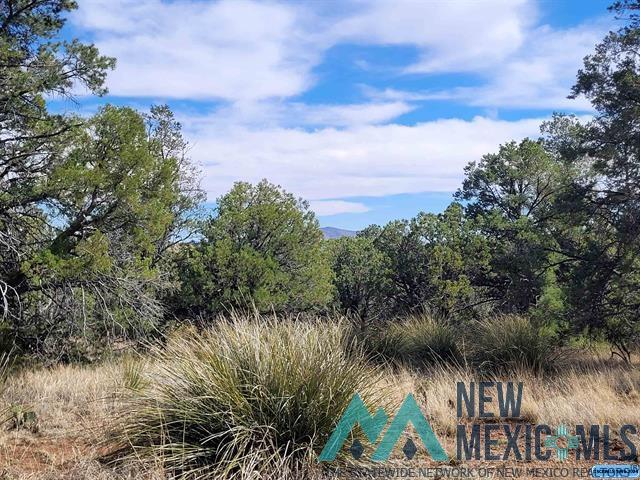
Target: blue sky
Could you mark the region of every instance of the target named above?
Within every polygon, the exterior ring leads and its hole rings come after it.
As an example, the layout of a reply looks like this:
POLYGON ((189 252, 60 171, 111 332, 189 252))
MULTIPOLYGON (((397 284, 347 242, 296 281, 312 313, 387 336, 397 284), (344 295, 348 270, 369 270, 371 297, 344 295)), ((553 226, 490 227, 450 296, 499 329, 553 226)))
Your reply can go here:
MULTIPOLYGON (((415 215, 419 210, 441 212, 462 180, 464 166, 507 141, 537 135, 539 123, 557 111, 589 116, 592 108, 584 99, 566 99, 582 59, 608 30, 618 28, 604 1, 535 0, 371 0, 263 2, 244 0, 211 1, 111 0, 80 0, 80 8, 70 16, 64 34, 97 43, 102 52, 116 57, 119 65, 109 76, 107 101, 147 110, 150 104, 169 103, 182 123, 210 203, 239 180, 255 182, 264 177, 309 200, 322 225, 353 229, 415 215)), ((80 95, 78 104, 53 100, 54 108, 90 113, 106 100, 80 95)))

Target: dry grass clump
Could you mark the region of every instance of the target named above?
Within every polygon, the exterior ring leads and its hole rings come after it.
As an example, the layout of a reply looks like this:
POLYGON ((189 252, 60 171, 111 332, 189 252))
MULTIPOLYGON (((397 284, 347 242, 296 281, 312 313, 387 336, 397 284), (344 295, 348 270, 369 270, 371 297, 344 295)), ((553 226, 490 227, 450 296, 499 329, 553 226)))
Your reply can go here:
MULTIPOLYGON (((7 380, 9 375, 9 371, 12 363, 8 353, 0 354, 0 398, 2 398, 4 392, 5 386, 7 380)), ((4 424, 9 421, 10 410, 9 406, 0 404, 0 428, 4 424)))
POLYGON ((552 370, 558 367, 558 355, 563 352, 558 346, 557 337, 551 329, 539 326, 526 317, 514 315, 501 315, 485 318, 464 327, 454 325, 447 321, 424 314, 410 317, 400 321, 390 322, 375 328, 364 337, 363 344, 375 357, 401 364, 417 367, 430 367, 447 364, 453 366, 472 365, 479 371, 485 374, 510 373, 525 371, 539 373, 552 370))
POLYGON ((535 325, 528 317, 513 315, 497 315, 482 319, 475 324, 469 337, 470 357, 471 362, 480 370, 486 372, 510 372, 529 371, 538 373, 554 369, 557 365, 559 351, 556 337, 553 331, 547 328, 535 325))
POLYGON ((140 458, 149 462, 159 461, 172 478, 196 478, 203 479, 285 477, 300 478, 310 474, 317 454, 333 430, 336 420, 356 393, 377 402, 375 385, 380 373, 366 363, 364 355, 350 342, 352 337, 347 327, 342 323, 299 322, 288 320, 235 318, 232 324, 223 322, 201 335, 185 334, 174 336, 166 346, 152 351, 152 365, 143 382, 148 386, 134 391, 125 406, 122 417, 117 420, 112 444, 115 458, 140 458))
MULTIPOLYGON (((473 374, 470 370, 463 367, 444 364, 441 364, 425 372, 416 370, 408 366, 404 366, 387 371, 380 383, 380 387, 395 405, 399 405, 407 394, 413 394, 432 427, 438 436, 455 436, 456 426, 458 422, 456 415, 456 382, 463 382, 468 383, 475 380, 473 374)), ((387 411, 390 416, 396 412, 392 409, 387 411)))
POLYGON ((461 347, 462 343, 462 337, 455 327, 442 319, 438 319, 426 314, 409 317, 401 321, 390 322, 381 326, 373 331, 365 340, 365 344, 372 353, 384 359, 417 366, 427 366, 447 362, 457 364, 461 363, 463 359, 461 347))
POLYGON ((530 391, 527 407, 538 423, 554 425, 564 423, 570 425, 580 424, 587 425, 600 425, 609 424, 616 429, 625 424, 640 425, 640 380, 637 369, 612 364, 596 370, 568 369, 542 380, 524 374, 516 378, 525 378, 525 392, 530 391))

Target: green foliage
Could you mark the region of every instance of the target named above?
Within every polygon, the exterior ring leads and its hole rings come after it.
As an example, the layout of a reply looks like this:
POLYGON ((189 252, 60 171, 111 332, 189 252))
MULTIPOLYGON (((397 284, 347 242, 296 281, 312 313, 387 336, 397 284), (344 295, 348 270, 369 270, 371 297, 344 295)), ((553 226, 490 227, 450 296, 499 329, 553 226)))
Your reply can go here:
POLYGON ((7 322, 0 321, 0 356, 4 355, 8 355, 14 348, 14 336, 12 330, 11 325, 7 322))
POLYGON ((164 348, 155 350, 148 377, 150 385, 132 396, 117 421, 114 440, 114 457, 129 456, 162 462, 164 468, 175 478, 217 479, 246 477, 304 478, 306 466, 311 465, 335 426, 336 416, 345 409, 356 391, 372 402, 376 398, 375 383, 379 374, 366 363, 362 354, 350 341, 351 335, 344 324, 332 323, 283 321, 261 318, 233 318, 231 324, 222 320, 211 330, 198 335, 175 335, 164 348))
MULTIPOLYGON (((175 229, 184 227, 181 216, 186 206, 196 206, 199 193, 183 188, 191 180, 182 158, 169 152, 173 145, 167 144, 167 151, 161 151, 162 140, 157 129, 149 129, 153 122, 172 123, 171 113, 163 108, 152 109, 151 116, 146 118, 132 109, 106 106, 71 135, 64 156, 52 169, 40 187, 47 200, 32 206, 39 210, 43 223, 42 228, 34 232, 35 242, 22 261, 5 274, 13 291, 19 296, 22 309, 15 314, 16 334, 23 347, 50 356, 54 354, 61 360, 83 359, 82 350, 107 338, 148 336, 162 318, 162 308, 157 299, 158 292, 167 287, 161 282, 157 260, 174 240, 175 229), (50 309, 41 308, 52 298, 58 299, 50 309)), ((178 126, 174 125, 173 135, 179 136, 178 126)))
MULTIPOLYGON (((307 203, 264 180, 258 184, 238 183, 217 201, 216 213, 202 222, 197 208, 203 199, 179 124, 167 106, 152 107, 148 114, 107 105, 90 118, 49 113, 45 99, 52 95, 71 97, 77 84, 100 96, 106 92, 103 80, 116 61, 100 55, 95 46, 58 38, 66 16, 77 4, 68 0, 6 0, 0 4, 0 353, 14 348, 60 360, 93 360, 108 341, 118 338, 147 338, 166 325, 167 317, 207 317, 233 309, 283 313, 326 309, 335 305, 343 313, 360 320, 360 334, 368 335, 374 320, 410 316, 426 311, 462 327, 493 312, 522 315, 481 322, 477 328, 505 345, 481 351, 480 365, 523 363, 534 370, 544 368, 543 354, 553 335, 606 339, 626 362, 640 339, 640 56, 640 3, 636 0, 619 0, 612 7, 626 23, 606 36, 580 70, 571 96, 585 96, 596 108, 596 118, 583 125, 574 117, 557 116, 543 126, 544 139, 508 143, 465 168, 466 176, 454 202, 441 214, 422 213, 411 219, 367 228, 355 237, 326 242, 307 203), (539 344, 532 340, 543 323, 554 335, 543 332, 539 344), (197 231, 194 243, 185 242, 197 231)), ((457 358, 450 324, 417 317, 389 327, 375 339, 391 356, 421 362, 433 358, 457 358)), ((132 365, 130 382, 137 385, 137 373, 132 365)))
POLYGON ((65 360, 84 357, 84 347, 125 335, 147 335, 162 319, 162 308, 156 297, 165 286, 158 266, 167 249, 188 230, 190 213, 202 198, 185 154, 186 148, 179 126, 168 107, 153 107, 147 116, 130 109, 105 106, 88 120, 69 115, 50 115, 44 98, 53 95, 72 98, 73 90, 81 85, 98 96, 107 92, 103 85, 107 71, 114 66, 115 60, 100 55, 93 45, 57 39, 67 13, 76 8, 76 2, 64 0, 23 1, 9 0, 0 3, 0 206, 0 319, 9 325, 13 337, 21 350, 65 360))
POLYGON ((536 301, 535 306, 530 309, 530 316, 535 320, 541 323, 553 324, 557 328, 565 330, 567 329, 566 321, 568 317, 568 305, 566 289, 563 285, 558 282, 555 269, 549 267, 544 274, 545 276, 540 294, 536 301))
POLYGON ((422 366, 445 362, 459 364, 463 362, 462 346, 463 340, 460 329, 441 319, 426 314, 414 315, 402 321, 394 321, 381 325, 366 336, 363 341, 365 346, 370 353, 392 361, 422 366))
POLYGON ((498 315, 485 318, 476 322, 469 338, 470 360, 481 370, 500 373, 527 370, 535 372, 541 372, 555 368, 559 353, 557 336, 551 327, 539 326, 526 317, 518 315, 498 315))
POLYGON ((465 168, 466 178, 456 196, 467 203, 466 212, 487 239, 487 246, 490 253, 490 266, 484 275, 477 277, 477 283, 487 288, 489 296, 494 298, 500 310, 508 312, 526 312, 535 305, 542 292, 553 286, 554 275, 544 275, 553 266, 552 253, 556 246, 556 240, 548 226, 554 215, 554 200, 563 188, 563 182, 572 176, 572 171, 547 152, 542 143, 526 139, 518 144, 514 142, 500 146, 498 153, 485 155, 480 162, 473 162, 465 168))
POLYGON ((49 227, 44 213, 38 206, 52 194, 45 186, 49 175, 60 163, 68 141, 72 138, 77 119, 48 113, 45 101, 47 95, 71 96, 73 85, 82 85, 98 95, 105 92, 102 86, 107 70, 113 67, 115 60, 100 56, 94 47, 75 41, 53 41, 64 23, 63 14, 77 7, 75 2, 66 0, 47 0, 36 2, 21 0, 7 0, 0 4, 0 152, 0 303, 3 321, 9 315, 12 322, 18 320, 22 294, 27 290, 20 263, 38 249, 39 235, 49 227))
POLYGON ((579 269, 589 280, 574 283, 574 297, 589 295, 590 300, 577 309, 581 318, 581 324, 597 330, 604 330, 609 341, 616 346, 620 355, 630 360, 629 344, 640 339, 640 323, 637 318, 640 305, 640 259, 638 253, 640 249, 640 169, 640 105, 637 100, 640 93, 640 57, 637 52, 640 45, 640 4, 636 1, 615 2, 613 8, 628 21, 618 32, 610 33, 596 48, 595 53, 585 58, 584 67, 579 72, 572 94, 587 96, 598 112, 597 119, 588 124, 585 135, 584 153, 594 159, 592 169, 596 181, 581 185, 586 192, 583 207, 594 227, 581 252, 588 262, 580 262, 579 269))
POLYGON ((297 311, 326 306, 332 296, 331 272, 326 252, 323 248, 323 237, 314 214, 305 202, 264 180, 255 185, 238 182, 229 193, 217 199, 217 214, 205 221, 202 229, 203 239, 197 245, 186 246, 176 255, 178 276, 182 287, 175 301, 178 315, 210 315, 226 309, 245 309, 256 308, 260 311, 297 311))
MULTIPOLYGON (((0 131, 3 137, 0 146, 0 244, 1 271, 0 284, 11 289, 17 288, 14 269, 22 254, 28 253, 36 229, 43 228, 44 218, 36 207, 53 193, 46 186, 49 176, 59 164, 78 122, 77 118, 49 114, 44 97, 48 95, 71 97, 74 86, 82 85, 95 94, 106 93, 103 84, 107 70, 114 66, 115 60, 99 55, 95 47, 76 41, 53 41, 64 23, 63 14, 76 8, 76 2, 65 0, 46 0, 35 2, 23 0, 6 0, 0 6, 0 113, 0 131), (23 239, 16 237, 18 231, 23 239)), ((16 295, 8 295, 13 303, 16 295)))
POLYGON ((393 314, 404 314, 421 311, 427 309, 445 317, 456 313, 460 314, 469 313, 477 295, 470 282, 485 268, 487 260, 486 251, 482 238, 476 235, 464 217, 462 207, 454 202, 441 214, 432 214, 422 213, 409 221, 394 221, 382 228, 370 228, 362 232, 362 236, 372 238, 375 245, 389 261, 388 278, 389 285, 381 302, 388 305, 393 314))
POLYGON ((574 119, 559 116, 545 126, 547 142, 564 162, 578 172, 555 207, 561 216, 554 233, 559 242, 558 251, 564 256, 562 278, 565 283, 567 303, 567 317, 573 333, 586 333, 595 338, 602 334, 613 344, 618 354, 626 360, 630 361, 630 347, 640 339, 638 312, 640 305, 640 257, 640 169, 640 105, 637 100, 640 93, 640 31, 639 2, 631 0, 616 2, 612 8, 627 22, 616 32, 610 32, 596 48, 594 53, 586 57, 572 92, 573 97, 584 96, 590 100, 597 112, 596 119, 582 126, 574 119))
POLYGON ((335 289, 338 304, 345 314, 352 315, 361 320, 363 327, 371 316, 377 316, 384 312, 387 306, 385 299, 389 286, 390 275, 389 266, 389 259, 376 247, 373 239, 366 236, 359 236, 355 237, 344 237, 328 242, 331 253, 335 289))
MULTIPOLYGON (((558 177, 562 172, 561 167, 545 150, 541 143, 526 139, 520 143, 512 142, 500 146, 498 153, 484 155, 480 162, 473 162, 465 168, 466 177, 457 196, 464 200, 474 200, 466 208, 472 218, 495 212, 498 220, 515 222, 523 218, 538 218, 543 216, 550 206, 549 199, 556 191, 558 184, 558 177)), ((487 225, 488 229, 494 225, 487 225)))

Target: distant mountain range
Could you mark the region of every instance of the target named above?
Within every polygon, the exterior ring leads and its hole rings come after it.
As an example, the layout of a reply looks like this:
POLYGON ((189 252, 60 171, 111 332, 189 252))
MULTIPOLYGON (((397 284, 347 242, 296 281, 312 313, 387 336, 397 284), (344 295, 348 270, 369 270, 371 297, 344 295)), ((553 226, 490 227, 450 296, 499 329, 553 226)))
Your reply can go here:
POLYGON ((348 237, 352 237, 356 235, 357 231, 343 229, 332 227, 322 227, 321 229, 326 239, 333 239, 342 237, 346 236, 348 237))

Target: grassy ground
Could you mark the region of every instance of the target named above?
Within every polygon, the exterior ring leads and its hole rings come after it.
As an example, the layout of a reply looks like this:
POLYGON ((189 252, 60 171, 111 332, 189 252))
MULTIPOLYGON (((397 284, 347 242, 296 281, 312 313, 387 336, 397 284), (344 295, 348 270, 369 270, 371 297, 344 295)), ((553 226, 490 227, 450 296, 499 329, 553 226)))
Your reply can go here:
MULTIPOLYGON (((18 430, 11 422, 0 431, 0 479, 74 479, 79 480, 133 478, 147 479, 164 478, 162 468, 147 459, 138 461, 131 457, 116 470, 100 461, 109 448, 105 440, 114 420, 123 414, 127 388, 137 374, 130 361, 116 361, 96 366, 59 366, 49 369, 24 370, 10 376, 6 384, 0 406, 12 405, 13 411, 35 412, 37 420, 27 419, 18 430)), ((623 424, 640 425, 640 374, 637 357, 632 367, 591 352, 585 352, 573 358, 572 366, 539 376, 524 372, 501 377, 505 380, 524 382, 522 415, 527 422, 541 424, 609 424, 615 428, 623 424)), ((460 421, 456 416, 456 381, 469 382, 477 378, 469 369, 445 366, 422 370, 406 367, 383 367, 375 388, 389 398, 391 404, 398 405, 407 393, 413 393, 445 447, 451 453, 455 452, 455 427, 460 421)), ((405 442, 399 442, 392 464, 406 466, 423 466, 432 461, 420 454, 410 462, 401 458, 400 447, 405 442)), ((538 462, 542 466, 549 466, 549 462, 538 462)), ((582 462, 586 466, 592 466, 592 462, 582 462)), ((502 461, 490 466, 499 467, 502 461)))
POLYGON ((102 468, 95 458, 99 456, 98 440, 104 424, 119 403, 117 395, 119 370, 118 365, 104 365, 97 367, 63 366, 45 370, 23 371, 8 378, 3 400, 7 404, 34 411, 37 416, 36 423, 27 425, 20 429, 14 428, 5 429, 0 435, 0 478, 14 479, 47 478, 113 478, 110 472, 102 468))
MULTIPOLYGON (((3 401, 33 409, 37 415, 37 428, 12 429, 0 432, 0 479, 74 479, 163 478, 159 469, 149 469, 148 465, 133 463, 119 472, 104 466, 97 460, 103 451, 100 446, 107 423, 118 408, 122 386, 123 366, 115 363, 94 367, 60 366, 52 369, 24 372, 9 379, 3 401)), ((564 422, 569 424, 584 423, 620 425, 624 423, 640 425, 640 371, 616 364, 599 364, 600 371, 568 371, 540 381, 526 375, 519 375, 516 379, 524 381, 523 414, 531 422, 555 425, 564 422)), ((405 369, 387 373, 380 386, 399 398, 412 391, 429 417, 436 432, 453 450, 455 426, 458 421, 455 415, 455 380, 472 380, 469 372, 442 368, 425 375, 405 369)))

